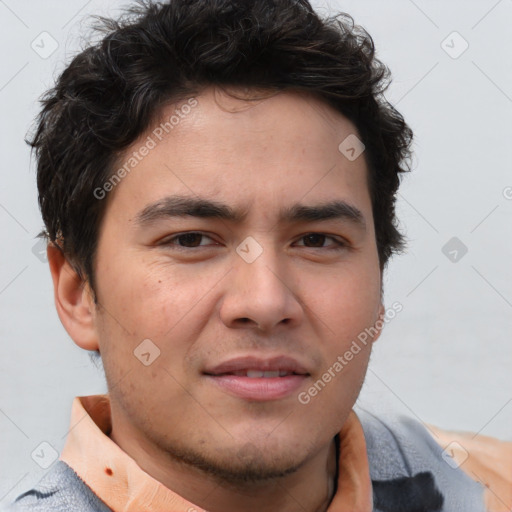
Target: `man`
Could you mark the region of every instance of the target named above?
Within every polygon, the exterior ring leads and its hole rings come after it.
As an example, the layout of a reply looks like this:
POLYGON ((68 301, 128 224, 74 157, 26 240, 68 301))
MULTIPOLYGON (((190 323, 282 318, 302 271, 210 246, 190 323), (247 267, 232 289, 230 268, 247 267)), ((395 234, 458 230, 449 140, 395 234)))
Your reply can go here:
POLYGON ((492 440, 473 442, 406 419, 378 418, 354 406, 365 376, 372 345, 378 338, 387 313, 382 302, 382 274, 390 255, 403 245, 394 223, 394 203, 400 173, 406 171, 412 133, 398 112, 381 96, 389 73, 375 57, 372 39, 346 17, 321 21, 307 1, 172 0, 168 3, 140 5, 119 22, 106 23, 104 40, 75 57, 46 96, 32 144, 38 157, 38 186, 57 310, 63 325, 78 346, 101 355, 109 394, 74 399, 70 431, 62 456, 37 487, 19 496, 9 510, 242 511, 318 512, 500 510, 510 502, 505 454, 511 445, 492 440), (452 442, 452 459, 447 464, 443 448, 452 442), (492 460, 491 448, 501 450, 492 460))

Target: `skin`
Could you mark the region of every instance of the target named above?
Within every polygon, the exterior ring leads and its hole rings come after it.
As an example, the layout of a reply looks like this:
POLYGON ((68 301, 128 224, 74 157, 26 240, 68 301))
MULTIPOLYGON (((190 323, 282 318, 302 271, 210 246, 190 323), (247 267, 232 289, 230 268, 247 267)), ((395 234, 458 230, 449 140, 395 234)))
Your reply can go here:
MULTIPOLYGON (((209 511, 325 511, 332 496, 335 467, 334 436, 340 431, 360 391, 371 350, 371 342, 305 406, 297 400, 298 392, 308 390, 365 329, 374 325, 382 314, 381 279, 364 155, 351 162, 337 149, 341 141, 357 131, 351 122, 318 99, 298 92, 285 92, 254 102, 235 99, 210 87, 197 96, 198 105, 111 191, 101 226, 95 264, 97 304, 92 300, 90 291, 58 250, 49 247, 49 258, 55 289, 56 306, 62 323, 77 345, 84 349, 101 351, 111 402, 113 428, 111 437, 140 467, 170 489, 209 511), (203 374, 204 369, 238 355, 284 355, 296 358, 310 372, 300 389, 285 398, 265 401, 246 400, 226 392, 203 374), (241 222, 194 217, 168 217, 140 227, 136 216, 146 207, 173 193, 216 200, 247 211, 241 222), (344 201, 361 211, 366 226, 344 219, 287 223, 278 222, 279 209, 298 202, 310 205, 332 200, 344 201), (160 357, 145 367, 133 352, 148 337, 160 350, 160 357), (235 250, 250 235, 264 250, 254 262, 248 264, 235 250), (172 236, 199 231, 207 235, 187 242, 172 236), (307 238, 311 232, 328 235, 307 238)), ((151 129, 126 151, 124 159, 144 143, 151 129)), ((176 107, 168 106, 160 114, 167 120, 176 107)))

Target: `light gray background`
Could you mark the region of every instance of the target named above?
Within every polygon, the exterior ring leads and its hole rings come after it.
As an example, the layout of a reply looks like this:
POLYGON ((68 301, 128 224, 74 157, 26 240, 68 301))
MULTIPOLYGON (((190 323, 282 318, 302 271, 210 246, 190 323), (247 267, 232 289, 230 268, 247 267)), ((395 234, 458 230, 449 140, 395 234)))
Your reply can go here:
MULTIPOLYGON (((414 171, 402 182, 397 211, 409 241, 408 254, 394 258, 385 277, 386 305, 399 301, 404 309, 387 327, 376 346, 360 404, 367 407, 396 410, 440 426, 512 439, 512 221, 512 137, 511 0, 446 1, 436 0, 355 0, 343 2, 314 2, 320 14, 341 10, 352 14, 374 37, 380 58, 390 66, 395 80, 387 95, 407 119, 416 134, 414 171), (457 262, 451 262, 441 249, 454 236, 469 249, 457 262), (448 55, 441 44, 454 55, 462 49, 463 40, 451 33, 456 30, 470 47, 456 59, 448 55)), ((1 135, 0 223, 3 243, 0 253, 0 331, 2 343, 0 402, 0 500, 11 500, 41 478, 45 471, 35 463, 30 454, 44 441, 61 451, 68 427, 71 402, 74 396, 106 392, 102 374, 65 334, 54 309, 49 268, 31 252, 42 225, 37 206, 34 166, 23 139, 38 109, 37 100, 78 47, 88 13, 115 14, 124 1, 76 0, 56 1, 0 0, 0 36, 2 63, 0 70, 1 135), (41 46, 41 32, 46 31, 60 44, 54 54, 44 60, 31 47, 32 40, 41 46)))

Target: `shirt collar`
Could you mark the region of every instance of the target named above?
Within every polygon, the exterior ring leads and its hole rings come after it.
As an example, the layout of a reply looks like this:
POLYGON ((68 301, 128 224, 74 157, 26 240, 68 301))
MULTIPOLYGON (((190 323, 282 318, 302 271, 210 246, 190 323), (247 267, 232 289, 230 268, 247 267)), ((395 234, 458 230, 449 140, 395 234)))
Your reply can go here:
MULTIPOLYGON (((70 466, 103 502, 113 510, 127 512, 160 512, 172 510, 174 512, 203 511, 199 507, 186 500, 143 471, 133 459, 108 437, 111 431, 110 399, 108 395, 89 395, 75 398, 72 405, 70 428, 60 459, 70 466)), ((338 463, 338 474, 337 491, 329 507, 327 512, 371 512, 373 508, 372 499, 372 489, 364 433, 357 415, 352 410, 340 433, 340 455, 338 463)))

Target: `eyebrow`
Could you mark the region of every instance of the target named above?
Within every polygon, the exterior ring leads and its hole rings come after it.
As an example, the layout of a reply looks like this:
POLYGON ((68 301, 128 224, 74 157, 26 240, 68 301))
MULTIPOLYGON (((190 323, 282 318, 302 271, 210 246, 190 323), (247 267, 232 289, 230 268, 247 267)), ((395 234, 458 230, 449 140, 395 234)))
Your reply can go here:
MULTIPOLYGON (((135 220, 136 225, 143 227, 160 220, 175 217, 183 217, 187 216, 200 218, 219 219, 237 223, 242 222, 247 216, 248 211, 244 209, 235 209, 228 205, 217 201, 203 198, 173 195, 166 197, 147 206, 136 215, 135 220)), ((284 223, 290 223, 324 221, 333 219, 346 220, 363 229, 367 228, 364 216, 359 209, 342 200, 333 200, 315 205, 306 205, 297 203, 280 211, 279 222, 284 223)))

